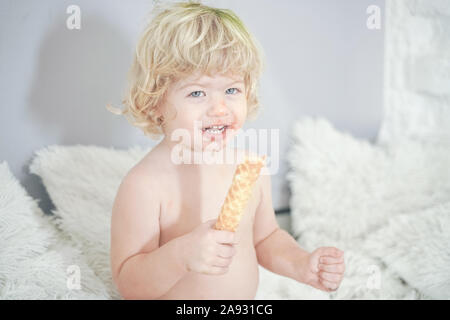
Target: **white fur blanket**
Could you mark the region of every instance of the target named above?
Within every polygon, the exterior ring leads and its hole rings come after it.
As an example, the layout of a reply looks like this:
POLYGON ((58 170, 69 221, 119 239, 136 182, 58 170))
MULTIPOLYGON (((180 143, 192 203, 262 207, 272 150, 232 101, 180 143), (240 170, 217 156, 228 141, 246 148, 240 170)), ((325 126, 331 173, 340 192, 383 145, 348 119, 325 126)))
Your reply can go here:
MULTIPOLYGON (((307 251, 323 245, 337 246, 345 251, 347 270, 340 289, 333 293, 326 293, 272 273, 260 267, 260 282, 256 299, 399 299, 450 298, 449 268, 450 262, 449 220, 450 180, 450 151, 445 146, 408 143, 380 147, 355 139, 347 134, 339 132, 323 119, 302 118, 295 127, 293 134, 294 142, 289 155, 290 170, 288 177, 291 186, 292 234, 307 251)), ((0 240, 0 265, 0 298, 71 299, 87 298, 114 299, 120 298, 111 280, 109 265, 109 228, 111 207, 119 184, 124 175, 148 150, 138 146, 125 151, 92 146, 50 146, 37 151, 30 168, 31 172, 40 176, 56 208, 51 216, 42 214, 33 201, 20 186, 3 163, 0 167, 0 240), (73 278, 69 268, 74 265, 80 268, 80 289, 68 288, 68 281, 73 278)))
POLYGON ((37 205, 35 200, 28 196, 23 188, 11 173, 6 162, 1 162, 0 168, 0 299, 104 299, 108 297, 107 288, 86 263, 77 247, 55 228, 52 217, 44 215, 37 205), (78 290, 76 281, 72 282, 71 272, 81 273, 80 284, 84 290, 78 290), (72 269, 74 265, 78 266, 78 270, 72 269))
POLYGON ((288 177, 292 189, 291 208, 293 234, 307 251, 323 245, 337 246, 345 251, 347 269, 346 276, 339 290, 331 294, 331 298, 362 299, 382 298, 388 299, 429 298, 450 298, 450 180, 450 149, 448 144, 415 142, 405 139, 396 143, 377 146, 338 131, 325 119, 304 117, 296 123, 293 134, 294 142, 289 155, 290 170, 288 177))

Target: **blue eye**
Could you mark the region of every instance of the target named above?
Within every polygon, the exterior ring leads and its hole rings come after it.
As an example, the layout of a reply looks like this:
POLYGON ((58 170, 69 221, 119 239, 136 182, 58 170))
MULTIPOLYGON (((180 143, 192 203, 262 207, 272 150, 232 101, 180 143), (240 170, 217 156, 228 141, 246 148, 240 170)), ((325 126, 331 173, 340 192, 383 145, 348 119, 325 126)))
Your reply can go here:
MULTIPOLYGON (((196 94, 198 93, 202 93, 201 92, 205 93, 202 91, 194 91, 190 93, 189 96, 191 97, 195 97, 196 98, 201 96, 196 94)), ((236 93, 235 94, 241 91, 237 88, 230 88, 228 89, 227 90, 228 93, 228 90, 232 89, 236 90, 236 93)))
POLYGON ((202 91, 196 91, 192 92, 189 96, 196 97, 200 97, 196 95, 191 95, 195 93, 204 92, 202 91))
POLYGON ((230 88, 226 90, 233 89, 235 89, 238 93, 239 91, 239 89, 235 88, 230 88))

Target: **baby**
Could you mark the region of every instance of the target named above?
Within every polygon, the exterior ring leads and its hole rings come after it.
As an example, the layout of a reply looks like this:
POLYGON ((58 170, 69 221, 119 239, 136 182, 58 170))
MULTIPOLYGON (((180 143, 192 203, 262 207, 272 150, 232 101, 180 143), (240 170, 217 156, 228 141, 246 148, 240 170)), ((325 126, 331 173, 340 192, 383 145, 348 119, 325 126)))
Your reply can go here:
POLYGON ((122 113, 150 137, 163 136, 162 140, 137 164, 127 173, 118 190, 113 207, 111 226, 111 264, 113 279, 121 295, 126 299, 254 299, 258 285, 258 265, 276 273, 325 291, 336 290, 342 281, 344 270, 343 251, 332 247, 322 247, 310 252, 303 250, 291 236, 278 225, 272 205, 270 174, 261 174, 253 186, 252 193, 236 231, 216 230, 214 227, 240 158, 251 153, 235 148, 227 148, 227 144, 243 126, 247 119, 253 117, 258 107, 257 83, 263 68, 262 52, 256 41, 236 15, 230 10, 212 8, 195 2, 170 4, 160 9, 145 30, 138 43, 131 72, 129 93, 124 101, 126 108, 122 113), (227 161, 230 151, 236 161, 227 161))

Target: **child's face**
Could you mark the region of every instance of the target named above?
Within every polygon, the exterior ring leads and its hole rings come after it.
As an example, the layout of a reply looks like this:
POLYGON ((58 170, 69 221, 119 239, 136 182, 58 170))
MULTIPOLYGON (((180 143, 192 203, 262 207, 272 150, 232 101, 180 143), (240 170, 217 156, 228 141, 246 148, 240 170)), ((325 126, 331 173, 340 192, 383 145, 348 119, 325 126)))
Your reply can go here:
POLYGON ((245 91, 245 84, 242 76, 215 74, 211 77, 204 75, 195 74, 184 79, 180 79, 169 87, 165 102, 162 108, 162 113, 165 119, 164 131, 166 138, 171 138, 174 130, 181 129, 190 135, 190 144, 186 146, 193 150, 205 150, 209 145, 209 150, 221 150, 226 144, 244 124, 247 114, 247 103, 245 91), (215 129, 210 126, 217 126, 215 129))

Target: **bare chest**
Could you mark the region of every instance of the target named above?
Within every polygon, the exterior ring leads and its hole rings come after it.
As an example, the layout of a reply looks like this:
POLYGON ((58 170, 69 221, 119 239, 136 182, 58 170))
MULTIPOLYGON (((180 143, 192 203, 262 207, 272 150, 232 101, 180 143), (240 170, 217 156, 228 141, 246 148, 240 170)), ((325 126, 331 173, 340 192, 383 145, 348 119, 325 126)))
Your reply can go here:
MULTIPOLYGON (((177 175, 178 179, 174 178, 165 182, 169 184, 169 192, 164 198, 161 205, 160 222, 160 246, 174 238, 181 236, 191 231, 200 224, 209 220, 218 218, 221 209, 232 181, 234 170, 230 170, 229 174, 218 176, 198 175, 187 172, 177 175)), ((242 219, 236 232, 241 234, 239 238, 243 241, 252 244, 253 234, 253 223, 256 209, 259 202, 259 186, 257 181, 253 187, 252 195, 243 213, 242 219)))

